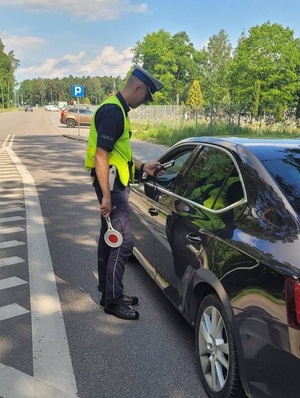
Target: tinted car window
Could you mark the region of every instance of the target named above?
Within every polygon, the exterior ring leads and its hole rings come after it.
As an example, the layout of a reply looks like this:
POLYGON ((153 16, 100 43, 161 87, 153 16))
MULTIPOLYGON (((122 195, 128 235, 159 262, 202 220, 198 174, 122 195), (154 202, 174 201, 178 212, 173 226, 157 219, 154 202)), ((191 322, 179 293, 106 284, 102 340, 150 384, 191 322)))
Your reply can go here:
MULTIPOLYGON (((162 163, 172 160, 176 160, 173 166, 167 169, 163 175, 154 179, 152 176, 147 176, 147 181, 151 181, 155 180, 157 184, 162 186, 167 189, 174 191, 174 183, 176 187, 176 180, 180 177, 180 172, 186 165, 191 163, 191 160, 196 152, 198 147, 194 145, 184 149, 180 148, 176 151, 171 154, 162 161, 162 163)), ((152 188, 148 188, 146 184, 145 191, 148 196, 153 198, 157 196, 157 192, 154 192, 152 188)))
POLYGON ((300 214, 300 203, 299 199, 300 195, 300 150, 295 150, 287 154, 287 156, 281 159, 273 159, 264 161, 265 166, 266 166, 273 177, 296 211, 300 214))
POLYGON ((93 112, 89 110, 84 109, 80 109, 79 111, 81 114, 85 114, 88 115, 93 114, 93 112))
POLYGON ((175 193, 204 206, 210 209, 219 210, 225 208, 241 199, 243 195, 240 179, 236 168, 232 160, 228 154, 216 148, 204 146, 192 163, 188 162, 183 168, 177 179, 177 184, 174 190, 175 193))
POLYGON ((191 150, 188 151, 180 154, 181 155, 175 158, 175 163, 173 167, 168 170, 173 171, 180 171, 180 170, 189 158, 191 154, 191 150))

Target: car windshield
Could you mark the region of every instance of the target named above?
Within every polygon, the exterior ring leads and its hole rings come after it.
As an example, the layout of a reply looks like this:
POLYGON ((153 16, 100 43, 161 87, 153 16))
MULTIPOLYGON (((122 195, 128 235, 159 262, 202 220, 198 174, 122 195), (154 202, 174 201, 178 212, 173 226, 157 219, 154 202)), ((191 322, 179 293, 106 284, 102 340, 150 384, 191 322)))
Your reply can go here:
POLYGON ((291 149, 283 152, 283 157, 279 159, 275 159, 265 160, 264 163, 267 168, 295 210, 300 214, 300 199, 299 201, 300 193, 300 149, 291 149))

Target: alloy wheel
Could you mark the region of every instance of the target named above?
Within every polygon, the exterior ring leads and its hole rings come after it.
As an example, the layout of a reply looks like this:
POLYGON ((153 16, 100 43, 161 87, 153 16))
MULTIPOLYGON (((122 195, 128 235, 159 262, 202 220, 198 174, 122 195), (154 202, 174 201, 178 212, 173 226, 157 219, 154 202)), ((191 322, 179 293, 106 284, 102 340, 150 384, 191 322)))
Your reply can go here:
POLYGON ((217 392, 221 390, 225 386, 228 375, 230 362, 229 361, 229 349, 228 338, 225 323, 219 311, 214 306, 210 306, 203 312, 200 323, 199 342, 200 363, 203 374, 210 389, 217 392))

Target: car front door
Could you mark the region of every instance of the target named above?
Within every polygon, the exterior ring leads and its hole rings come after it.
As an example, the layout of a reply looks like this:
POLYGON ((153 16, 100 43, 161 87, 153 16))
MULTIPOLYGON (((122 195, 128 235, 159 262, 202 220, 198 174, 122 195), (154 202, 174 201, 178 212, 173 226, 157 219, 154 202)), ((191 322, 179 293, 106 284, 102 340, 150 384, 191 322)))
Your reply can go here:
MULTIPOLYGON (((205 248, 216 235, 222 233, 230 233, 234 218, 233 205, 244 197, 237 169, 231 157, 224 151, 214 147, 206 145, 207 146, 198 146, 182 165, 173 182, 167 189, 160 182, 160 178, 157 179, 159 209, 155 225, 155 255, 158 273, 156 279, 169 297, 180 310, 184 310, 190 276, 200 267, 212 268, 214 264, 208 264, 205 248)), ((173 169, 169 169, 170 173, 173 169)))
POLYGON ((133 250, 134 254, 153 279, 156 274, 156 268, 154 252, 154 226, 156 221, 156 217, 154 217, 158 212, 158 204, 154 197, 145 196, 145 188, 143 183, 139 182, 131 185, 131 190, 129 198, 131 213, 131 220, 133 235, 134 250, 133 250))

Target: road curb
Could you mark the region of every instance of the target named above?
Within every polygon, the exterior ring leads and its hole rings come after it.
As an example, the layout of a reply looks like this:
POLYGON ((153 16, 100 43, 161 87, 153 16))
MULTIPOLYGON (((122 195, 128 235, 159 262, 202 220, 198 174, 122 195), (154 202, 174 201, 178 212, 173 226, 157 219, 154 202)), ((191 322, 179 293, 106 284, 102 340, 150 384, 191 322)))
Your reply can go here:
POLYGON ((88 138, 87 137, 77 136, 74 135, 73 137, 73 135, 63 134, 63 137, 70 139, 76 140, 78 141, 87 142, 88 140, 88 138))

